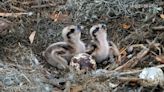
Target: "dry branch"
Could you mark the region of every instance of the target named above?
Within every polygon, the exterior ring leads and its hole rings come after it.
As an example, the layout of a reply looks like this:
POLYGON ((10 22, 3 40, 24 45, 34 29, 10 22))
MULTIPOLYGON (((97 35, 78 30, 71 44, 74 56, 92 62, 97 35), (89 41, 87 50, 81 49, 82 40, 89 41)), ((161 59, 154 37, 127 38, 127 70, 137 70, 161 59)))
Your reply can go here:
POLYGON ((63 3, 56 3, 54 4, 49 4, 39 5, 31 6, 31 8, 42 8, 51 7, 55 7, 59 5, 63 5, 63 3))
POLYGON ((150 51, 148 50, 150 49, 146 48, 142 50, 137 54, 137 55, 128 61, 124 64, 120 66, 115 69, 116 71, 128 68, 132 68, 136 65, 137 65, 140 60, 150 51))
POLYGON ((17 17, 22 15, 26 15, 30 16, 34 13, 32 12, 22 12, 18 13, 0 13, 0 16, 5 17, 17 17))
POLYGON ((152 27, 152 30, 159 31, 164 31, 164 26, 159 26, 155 27, 152 27))
POLYGON ((143 79, 141 79, 137 77, 118 77, 117 79, 121 81, 125 81, 134 82, 138 82, 142 80, 143 79))

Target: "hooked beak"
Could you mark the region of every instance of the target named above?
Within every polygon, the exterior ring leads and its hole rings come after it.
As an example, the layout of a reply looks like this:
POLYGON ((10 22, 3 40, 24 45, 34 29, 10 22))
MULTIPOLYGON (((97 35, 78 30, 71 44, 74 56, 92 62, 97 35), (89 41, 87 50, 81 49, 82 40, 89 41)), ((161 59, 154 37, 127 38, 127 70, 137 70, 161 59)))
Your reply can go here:
POLYGON ((105 24, 102 24, 102 28, 104 29, 108 29, 107 28, 105 24))
POLYGON ((81 32, 83 28, 83 26, 77 25, 77 31, 81 32))

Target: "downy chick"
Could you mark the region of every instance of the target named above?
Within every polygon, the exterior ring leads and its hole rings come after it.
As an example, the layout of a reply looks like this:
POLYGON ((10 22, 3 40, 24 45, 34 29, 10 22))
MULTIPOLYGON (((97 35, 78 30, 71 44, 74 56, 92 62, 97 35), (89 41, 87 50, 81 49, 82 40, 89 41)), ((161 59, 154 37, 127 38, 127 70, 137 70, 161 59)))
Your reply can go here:
POLYGON ((99 24, 92 26, 90 30, 90 34, 92 38, 92 40, 90 50, 87 51, 87 53, 92 55, 96 60, 97 63, 100 63, 110 57, 110 55, 114 55, 119 56, 119 50, 118 50, 116 45, 112 42, 110 42, 112 46, 109 46, 107 38, 107 29, 106 25, 102 24, 99 24))
POLYGON ((73 56, 76 54, 85 52, 85 45, 81 40, 81 30, 82 30, 81 26, 70 25, 70 26, 65 27, 62 31, 62 36, 64 40, 63 42, 59 42, 52 44, 45 50, 44 54, 43 54, 47 62, 53 66, 58 68, 60 69, 64 69, 68 68, 68 64, 73 56))
POLYGON ((87 52, 87 53, 92 55, 96 60, 97 63, 100 63, 107 58, 108 58, 109 52, 109 47, 107 39, 107 30, 106 25, 102 24, 98 24, 93 26, 92 26, 90 30, 90 34, 92 39, 91 46, 90 50, 87 52))

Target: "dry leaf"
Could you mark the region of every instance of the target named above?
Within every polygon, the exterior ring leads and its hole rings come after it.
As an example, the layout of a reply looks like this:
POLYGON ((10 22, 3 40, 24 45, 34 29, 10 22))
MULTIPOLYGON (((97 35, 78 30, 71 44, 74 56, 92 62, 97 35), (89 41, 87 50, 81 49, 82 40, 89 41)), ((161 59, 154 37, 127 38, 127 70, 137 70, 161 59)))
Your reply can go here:
POLYGON ((54 22, 71 22, 71 19, 68 13, 64 13, 58 12, 60 13, 52 13, 50 16, 50 18, 54 20, 54 22))
POLYGON ((33 43, 36 32, 37 31, 33 31, 30 35, 29 38, 31 45, 33 43))
POLYGON ((164 64, 164 55, 159 55, 155 57, 156 60, 161 63, 164 64))
POLYGON ((160 16, 163 20, 164 18, 164 14, 160 14, 160 16))
POLYGON ((75 85, 77 86, 72 86, 70 92, 81 92, 83 88, 81 85, 75 85))
POLYGON ((128 29, 132 26, 130 24, 124 23, 123 25, 122 23, 122 28, 127 29, 128 29))

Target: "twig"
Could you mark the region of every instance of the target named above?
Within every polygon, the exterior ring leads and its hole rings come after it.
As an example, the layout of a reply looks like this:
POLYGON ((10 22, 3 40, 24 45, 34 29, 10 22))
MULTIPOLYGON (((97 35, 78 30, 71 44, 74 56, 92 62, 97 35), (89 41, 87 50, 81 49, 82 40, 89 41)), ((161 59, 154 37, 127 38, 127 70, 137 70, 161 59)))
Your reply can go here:
POLYGON ((136 9, 143 8, 147 8, 159 6, 164 6, 164 2, 160 2, 157 4, 136 4, 129 7, 132 8, 138 8, 136 9))
POLYGON ((157 37, 151 42, 148 40, 146 40, 149 46, 149 48, 147 48, 141 44, 142 45, 138 44, 140 45, 133 45, 132 48, 135 47, 141 47, 144 49, 142 50, 135 56, 124 64, 120 66, 115 69, 117 71, 122 69, 131 68, 132 68, 137 65, 140 60, 149 52, 150 48, 154 47, 158 49, 160 51, 158 46, 161 45, 159 43, 155 43, 155 42, 157 38, 157 37))
POLYGON ((154 67, 163 68, 164 66, 164 64, 162 64, 160 65, 154 67))
POLYGON ((47 4, 41 5, 31 6, 31 8, 42 8, 51 7, 55 7, 59 5, 63 5, 63 3, 57 3, 55 4, 47 4))
POLYGON ((17 17, 22 15, 26 15, 30 16, 34 13, 32 12, 24 12, 26 13, 22 12, 20 13, 0 13, 0 16, 5 17, 17 17))
POLYGON ((121 55, 117 46, 111 41, 110 42, 111 46, 112 44, 111 48, 113 51, 113 53, 116 57, 117 55, 117 64, 120 64, 121 62, 121 55))
POLYGON ((36 1, 25 1, 23 2, 20 3, 24 5, 36 4, 36 1))
POLYGON ((67 81, 69 80, 61 78, 59 79, 46 79, 46 78, 41 81, 55 86, 60 88, 62 86, 59 84, 67 81))
POLYGON ((164 26, 159 26, 155 27, 152 27, 152 30, 159 31, 164 31, 164 26))
MULTIPOLYGON (((134 70, 128 71, 130 70, 121 72, 115 70, 111 71, 104 70, 107 72, 100 72, 96 74, 93 74, 94 78, 96 77, 100 77, 100 78, 104 77, 108 77, 107 78, 112 76, 115 77, 129 75, 136 74, 142 72, 143 69, 136 69, 138 70, 134 70)), ((154 66, 152 67, 164 68, 164 64, 160 65, 154 66)), ((149 68, 151 67, 146 67, 149 68)))
POLYGON ((136 82, 140 82, 138 81, 144 80, 137 77, 119 77, 116 79, 123 81, 136 82))
POLYGON ((24 76, 26 75, 22 73, 21 75, 31 84, 32 84, 32 83, 28 77, 26 76, 24 76))
MULTIPOLYGON (((84 89, 86 87, 88 83, 93 82, 100 79, 104 78, 108 78, 106 79, 113 77, 118 79, 119 80, 126 81, 130 81, 134 82, 137 81, 137 82, 141 80, 143 80, 136 77, 121 77, 123 76, 132 75, 142 72, 143 69, 134 70, 130 71, 126 71, 122 72, 116 71, 115 70, 109 71, 103 69, 102 70, 102 72, 91 74, 91 76, 87 75, 89 76, 85 78, 82 78, 84 79, 82 80, 86 82, 83 84, 84 89), (103 71, 104 70, 104 73, 103 71)), ((61 87, 60 83, 64 82, 68 82, 68 87, 67 87, 69 90, 70 86, 70 82, 73 81, 78 81, 78 79, 74 78, 73 79, 67 78, 61 78, 59 79, 44 79, 43 82, 49 83, 55 86, 60 87, 61 87)), ((161 65, 155 66, 154 67, 164 68, 164 64, 161 65)), ((81 78, 85 76, 86 75, 81 75, 80 79, 81 78)))
POLYGON ((150 49, 146 48, 141 51, 134 57, 121 66, 120 66, 115 69, 116 71, 127 68, 131 68, 135 66, 139 61, 140 60, 150 51, 148 50, 150 49))
POLYGON ((21 4, 26 5, 31 5, 38 4, 38 2, 44 2, 45 3, 52 2, 52 0, 23 0, 25 1, 21 2, 21 4))
POLYGON ((21 12, 25 12, 27 11, 22 8, 14 6, 10 4, 10 7, 21 12))

